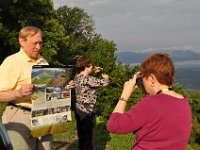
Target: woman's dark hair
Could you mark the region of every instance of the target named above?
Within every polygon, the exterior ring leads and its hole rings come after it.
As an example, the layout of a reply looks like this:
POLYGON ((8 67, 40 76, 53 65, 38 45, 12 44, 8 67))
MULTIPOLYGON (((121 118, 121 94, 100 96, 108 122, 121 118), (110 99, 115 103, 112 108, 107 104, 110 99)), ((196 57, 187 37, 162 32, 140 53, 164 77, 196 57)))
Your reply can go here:
POLYGON ((143 77, 149 77, 152 73, 157 79, 159 83, 164 84, 170 86, 172 85, 175 79, 175 70, 174 65, 171 59, 168 54, 164 53, 157 53, 155 54, 154 54, 145 59, 141 66, 141 72, 143 77))
POLYGON ((86 67, 90 67, 91 65, 91 61, 88 57, 84 56, 82 56, 78 58, 76 62, 76 69, 77 67, 78 71, 82 71, 85 70, 86 67))

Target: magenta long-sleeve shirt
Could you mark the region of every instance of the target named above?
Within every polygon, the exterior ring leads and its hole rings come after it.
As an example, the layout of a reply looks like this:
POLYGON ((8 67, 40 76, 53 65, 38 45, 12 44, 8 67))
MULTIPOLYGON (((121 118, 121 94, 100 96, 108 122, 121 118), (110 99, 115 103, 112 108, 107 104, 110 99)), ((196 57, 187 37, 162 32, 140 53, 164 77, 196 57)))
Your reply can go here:
POLYGON ((108 122, 107 127, 107 131, 118 134, 124 134, 133 132, 136 136, 136 142, 131 149, 138 150, 155 150, 153 149, 162 150, 185 150, 187 146, 191 131, 192 125, 192 116, 187 97, 180 99, 162 93, 157 95, 152 96, 150 95, 143 98, 134 106, 127 112, 122 114, 120 113, 112 113, 108 122))

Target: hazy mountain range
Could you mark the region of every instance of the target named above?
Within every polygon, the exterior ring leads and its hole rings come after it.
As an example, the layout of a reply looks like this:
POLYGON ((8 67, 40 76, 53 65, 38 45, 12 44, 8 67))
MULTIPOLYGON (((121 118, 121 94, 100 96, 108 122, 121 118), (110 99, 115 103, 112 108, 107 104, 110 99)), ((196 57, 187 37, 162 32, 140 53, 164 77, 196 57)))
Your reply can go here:
MULTIPOLYGON (((151 54, 155 53, 156 52, 163 52, 161 51, 152 51, 148 52, 116 52, 115 55, 117 57, 117 61, 121 61, 123 63, 130 63, 128 64, 140 63, 147 57, 151 54)), ((189 61, 200 61, 200 53, 195 52, 187 50, 175 50, 171 51, 165 51, 165 53, 168 53, 174 62, 174 63, 178 62, 189 61)))
MULTIPOLYGON (((171 51, 164 51, 169 54, 173 61, 175 65, 176 69, 176 83, 178 83, 186 87, 186 89, 191 90, 200 90, 200 53, 195 52, 191 51, 179 50, 175 50, 171 51)), ((160 51, 153 51, 149 52, 118 52, 114 55, 117 57, 117 62, 121 61, 123 64, 127 63, 133 66, 137 64, 139 64, 143 62, 144 58, 148 57, 151 54, 160 51)))

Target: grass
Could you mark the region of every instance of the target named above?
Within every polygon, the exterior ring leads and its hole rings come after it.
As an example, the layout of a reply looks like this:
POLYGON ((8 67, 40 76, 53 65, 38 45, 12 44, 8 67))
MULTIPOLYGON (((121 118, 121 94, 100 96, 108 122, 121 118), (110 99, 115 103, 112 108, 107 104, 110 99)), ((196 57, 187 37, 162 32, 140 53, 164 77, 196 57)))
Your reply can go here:
POLYGON ((108 143, 109 150, 130 150, 134 142, 134 137, 132 133, 130 134, 125 134, 127 135, 123 134, 124 135, 110 134, 110 136, 111 140, 108 143))
MULTIPOLYGON (((76 128, 76 124, 74 114, 72 111, 72 123, 71 121, 67 132, 66 133, 56 134, 54 136, 54 142, 53 149, 57 149, 57 148, 62 146, 63 142, 64 143, 68 144, 67 149, 70 150, 74 150, 78 149, 77 133, 76 128)), ((108 132, 106 130, 106 126, 105 121, 104 123, 100 117, 97 117, 97 136, 98 150, 103 150, 108 149, 107 146, 107 141, 110 140, 108 132)))
MULTIPOLYGON (((97 117, 97 136, 98 150, 126 150, 131 149, 131 147, 134 141, 134 137, 133 134, 119 135, 108 133, 106 129, 106 123, 108 123, 101 118, 102 117, 97 117)), ((58 143, 56 146, 56 143, 63 142, 64 144, 64 142, 69 144, 68 149, 68 150, 70 149, 74 150, 78 148, 77 136, 76 129, 76 125, 74 115, 72 112, 72 117, 73 121, 71 122, 68 130, 66 133, 58 134, 54 135, 54 142, 55 140, 54 147, 55 149, 59 147, 62 144, 58 145, 58 143)))
POLYGON ((0 103, 0 118, 1 118, 3 114, 3 110, 4 111, 7 104, 8 103, 0 103))

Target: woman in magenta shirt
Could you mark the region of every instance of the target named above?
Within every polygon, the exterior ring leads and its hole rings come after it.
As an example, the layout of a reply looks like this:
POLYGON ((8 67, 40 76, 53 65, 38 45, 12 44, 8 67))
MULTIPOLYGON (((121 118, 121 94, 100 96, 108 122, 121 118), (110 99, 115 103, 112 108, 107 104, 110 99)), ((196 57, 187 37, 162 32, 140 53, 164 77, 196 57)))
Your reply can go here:
POLYGON ((133 132, 136 136, 136 142, 131 149, 136 150, 186 150, 191 131, 192 125, 192 117, 190 108, 188 98, 172 90, 172 85, 174 81, 175 75, 175 71, 173 63, 169 56, 166 54, 161 54, 157 53, 159 54, 154 54, 149 57, 145 59, 141 66, 141 72, 134 75, 129 81, 125 82, 123 91, 119 100, 111 115, 107 125, 107 131, 118 134, 124 134, 133 132), (144 97, 138 101, 138 103, 125 113, 125 109, 128 101, 135 89, 137 88, 136 79, 139 74, 142 75, 142 82, 145 90, 148 94, 144 97))

